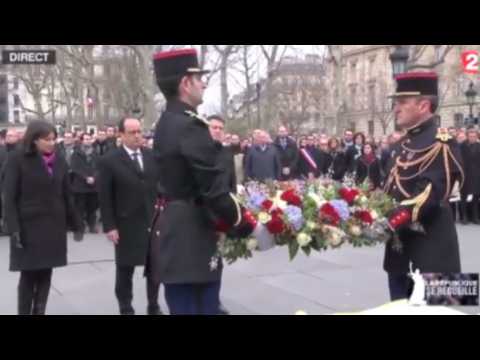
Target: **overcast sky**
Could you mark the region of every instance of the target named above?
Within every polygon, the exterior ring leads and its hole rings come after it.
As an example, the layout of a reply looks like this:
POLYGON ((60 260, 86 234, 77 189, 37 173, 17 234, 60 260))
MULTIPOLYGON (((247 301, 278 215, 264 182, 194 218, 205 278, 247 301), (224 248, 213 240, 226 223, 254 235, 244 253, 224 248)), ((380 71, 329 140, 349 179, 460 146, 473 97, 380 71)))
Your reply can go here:
MULTIPOLYGON (((218 73, 211 80, 208 88, 206 91, 204 98, 204 104, 199 108, 200 112, 209 115, 220 111, 220 86, 218 73)), ((303 57, 307 54, 320 54, 320 52, 325 51, 325 46, 321 45, 291 45, 295 50, 288 51, 285 55, 290 55, 303 57)), ((241 92, 243 90, 241 86, 236 83, 231 77, 229 80, 229 92, 230 97, 241 92)), ((259 53, 256 57, 258 58, 258 69, 260 74, 264 76, 266 71, 263 57, 259 53)), ((259 79, 255 79, 256 82, 259 79)))

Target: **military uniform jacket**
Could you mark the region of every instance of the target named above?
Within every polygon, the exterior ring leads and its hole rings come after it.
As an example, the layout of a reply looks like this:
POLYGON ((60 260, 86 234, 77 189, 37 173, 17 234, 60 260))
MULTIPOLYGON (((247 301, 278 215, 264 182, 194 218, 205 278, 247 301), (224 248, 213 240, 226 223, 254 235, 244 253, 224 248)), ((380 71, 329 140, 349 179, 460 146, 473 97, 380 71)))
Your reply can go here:
POLYGON ((385 185, 385 190, 411 212, 413 223, 418 223, 423 226, 424 232, 411 230, 411 227, 399 231, 399 235, 403 250, 397 251, 391 243, 387 243, 385 255, 384 268, 387 272, 397 274, 405 274, 409 272, 410 263, 423 273, 432 273, 439 272, 443 273, 460 272, 460 260, 457 234, 450 208, 447 203, 455 181, 463 178, 463 171, 458 146, 449 138, 448 134, 437 127, 433 118, 410 130, 407 135, 392 148, 391 157, 389 164, 389 175, 385 185))
POLYGON ((184 284, 205 283, 219 281, 221 277, 221 263, 216 264, 212 261, 217 251, 217 236, 211 214, 224 220, 227 224, 237 225, 242 221, 240 206, 229 190, 228 171, 218 163, 219 151, 209 133, 208 122, 197 115, 194 109, 179 101, 170 101, 156 128, 155 136, 154 151, 159 173, 159 186, 166 201, 165 209, 157 215, 152 231, 150 250, 146 272, 153 280, 169 284, 179 283, 184 284))

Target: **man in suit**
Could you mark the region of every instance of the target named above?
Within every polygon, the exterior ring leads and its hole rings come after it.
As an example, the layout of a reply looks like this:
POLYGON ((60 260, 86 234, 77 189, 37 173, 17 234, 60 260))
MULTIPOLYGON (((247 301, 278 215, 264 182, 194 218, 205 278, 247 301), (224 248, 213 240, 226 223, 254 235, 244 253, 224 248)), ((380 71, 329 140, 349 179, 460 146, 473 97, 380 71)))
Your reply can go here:
MULTIPOLYGON (((116 148, 116 145, 115 136, 107 138, 106 132, 102 130, 101 129, 98 133, 97 139, 95 141, 93 145, 97 154, 100 156, 102 156, 106 154, 110 151, 116 148)), ((111 129, 110 132, 111 134, 111 129)))
POLYGON ((93 147, 93 140, 90 135, 85 133, 80 138, 81 144, 75 148, 71 156, 70 167, 71 167, 72 189, 74 193, 76 207, 83 220, 86 220, 91 233, 98 233, 97 224, 97 217, 96 213, 98 209, 98 188, 97 184, 98 176, 97 166, 98 162, 98 156, 93 147))
POLYGON ((463 188, 461 190, 461 200, 460 205, 462 216, 461 222, 464 224, 468 224, 468 202, 471 197, 471 206, 472 222, 477 225, 480 224, 479 210, 480 186, 480 144, 477 130, 472 127, 467 130, 467 141, 460 145, 464 165, 465 181, 463 188))
MULTIPOLYGON (((142 147, 142 130, 139 120, 126 118, 119 123, 119 132, 122 138, 122 147, 113 150, 106 154, 99 162, 99 175, 100 205, 104 228, 107 238, 115 245, 116 275, 115 293, 119 303, 121 315, 134 315, 135 311, 132 305, 133 295, 133 286, 132 282, 135 266, 144 266, 146 261, 149 231, 155 207, 156 195, 157 167, 151 151, 142 147)), ((147 291, 148 305, 147 314, 152 315, 160 315, 161 311, 158 302, 159 284, 154 282, 147 278, 147 291)))
POLYGON ((278 130, 278 135, 275 140, 275 144, 277 151, 279 155, 282 168, 281 173, 281 180, 290 180, 296 177, 295 170, 297 167, 297 163, 299 159, 299 152, 295 140, 288 136, 288 131, 286 127, 282 125, 278 130))
POLYGON ((263 182, 267 180, 276 180, 280 179, 281 171, 281 164, 279 155, 275 146, 269 144, 269 135, 264 131, 260 131, 257 135, 256 140, 257 144, 250 149, 246 157, 246 167, 245 165, 246 178, 263 182))

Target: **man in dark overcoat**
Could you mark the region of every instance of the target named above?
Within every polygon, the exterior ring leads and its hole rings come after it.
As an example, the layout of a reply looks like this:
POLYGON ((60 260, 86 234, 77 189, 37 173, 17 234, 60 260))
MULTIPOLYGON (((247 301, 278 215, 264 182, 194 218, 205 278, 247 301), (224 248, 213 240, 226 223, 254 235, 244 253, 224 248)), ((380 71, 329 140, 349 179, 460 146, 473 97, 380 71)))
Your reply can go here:
MULTIPOLYGON (((136 266, 144 266, 146 261, 149 231, 153 217, 157 193, 157 166, 152 153, 149 149, 142 147, 142 128, 139 120, 126 118, 121 121, 118 128, 122 139, 122 146, 109 152, 99 160, 99 191, 100 207, 106 236, 115 245, 116 274, 115 291, 121 315, 133 315, 135 311, 132 305, 133 295, 133 275, 136 266)), ((159 283, 152 281, 148 276, 147 283, 148 315, 161 315, 158 301, 159 283)))

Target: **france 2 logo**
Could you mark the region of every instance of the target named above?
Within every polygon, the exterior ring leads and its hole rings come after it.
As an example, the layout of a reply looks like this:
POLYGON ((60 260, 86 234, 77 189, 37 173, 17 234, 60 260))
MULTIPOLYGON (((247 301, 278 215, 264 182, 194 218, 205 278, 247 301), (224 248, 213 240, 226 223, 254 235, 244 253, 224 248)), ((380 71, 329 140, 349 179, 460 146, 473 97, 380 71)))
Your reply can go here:
POLYGON ((470 51, 466 51, 462 53, 462 60, 463 72, 467 74, 475 74, 479 73, 479 58, 480 56, 478 51, 472 50, 470 51))

